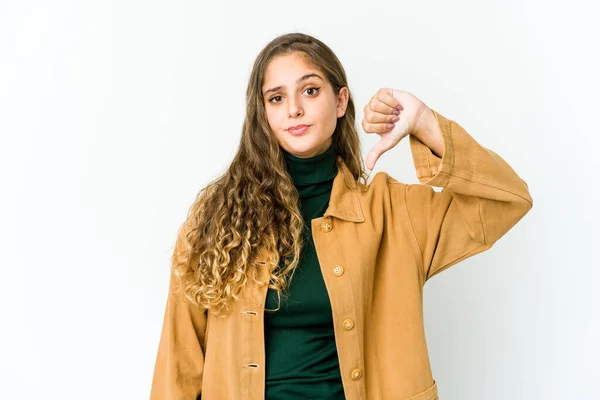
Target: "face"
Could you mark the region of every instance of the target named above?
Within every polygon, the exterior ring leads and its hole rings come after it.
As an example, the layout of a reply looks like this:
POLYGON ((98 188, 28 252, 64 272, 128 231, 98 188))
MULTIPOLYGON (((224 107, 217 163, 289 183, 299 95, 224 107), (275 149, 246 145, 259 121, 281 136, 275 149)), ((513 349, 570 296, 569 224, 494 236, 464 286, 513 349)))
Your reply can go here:
POLYGON ((337 120, 345 114, 348 98, 348 87, 343 87, 338 94, 334 92, 333 88, 322 72, 309 65, 298 53, 275 57, 268 64, 262 89, 266 113, 271 130, 282 148, 292 155, 301 158, 313 157, 322 153, 330 147, 337 120), (309 126, 305 131, 289 129, 300 124, 309 126))

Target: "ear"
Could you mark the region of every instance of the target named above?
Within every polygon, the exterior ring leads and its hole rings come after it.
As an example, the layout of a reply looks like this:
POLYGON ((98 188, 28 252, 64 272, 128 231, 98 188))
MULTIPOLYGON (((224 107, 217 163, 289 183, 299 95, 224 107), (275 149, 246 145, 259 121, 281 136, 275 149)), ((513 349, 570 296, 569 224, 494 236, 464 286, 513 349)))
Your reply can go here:
POLYGON ((336 109, 337 118, 342 118, 345 114, 348 102, 349 96, 348 88, 346 87, 341 87, 337 96, 337 111, 336 109))

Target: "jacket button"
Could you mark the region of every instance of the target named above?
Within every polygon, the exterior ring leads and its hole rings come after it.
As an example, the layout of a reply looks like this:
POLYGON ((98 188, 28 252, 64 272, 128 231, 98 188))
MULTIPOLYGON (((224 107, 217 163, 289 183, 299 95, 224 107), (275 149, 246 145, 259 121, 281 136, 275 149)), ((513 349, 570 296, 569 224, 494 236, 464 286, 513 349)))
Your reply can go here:
POLYGON ((344 273, 344 268, 342 266, 336 265, 333 269, 333 271, 334 275, 339 277, 340 276, 344 273))
POLYGON ((351 319, 347 319, 343 321, 343 326, 346 331, 351 330, 354 326, 354 321, 351 319))
POLYGON ((354 369, 351 374, 351 378, 354 380, 356 380, 360 379, 362 375, 362 371, 359 369, 354 369))
POLYGON ((325 218, 321 225, 321 228, 323 232, 330 232, 332 229, 332 224, 331 219, 327 217, 328 218, 325 218))

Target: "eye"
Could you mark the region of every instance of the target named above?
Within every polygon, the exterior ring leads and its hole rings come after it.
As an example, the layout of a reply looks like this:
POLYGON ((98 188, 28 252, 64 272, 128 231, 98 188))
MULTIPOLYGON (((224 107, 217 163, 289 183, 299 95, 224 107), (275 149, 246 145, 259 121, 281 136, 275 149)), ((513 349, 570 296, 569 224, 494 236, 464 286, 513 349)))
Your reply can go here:
POLYGON ((306 89, 306 91, 311 90, 313 90, 317 92, 321 89, 317 87, 310 87, 306 89))
MULTIPOLYGON (((310 90, 315 91, 315 94, 309 96, 313 97, 317 94, 320 89, 320 87, 309 87, 304 91, 308 91, 310 90)), ((279 103, 279 101, 272 102, 275 99, 281 98, 281 96, 275 96, 271 98, 270 97, 269 102, 273 104, 279 103)))

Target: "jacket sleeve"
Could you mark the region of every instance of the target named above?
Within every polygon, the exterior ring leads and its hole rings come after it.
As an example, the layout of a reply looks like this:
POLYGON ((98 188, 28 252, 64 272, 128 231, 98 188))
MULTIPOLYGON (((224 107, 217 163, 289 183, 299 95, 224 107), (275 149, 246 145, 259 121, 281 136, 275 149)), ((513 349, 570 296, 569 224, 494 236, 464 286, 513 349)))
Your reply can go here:
MULTIPOLYGON (((206 311, 191 304, 184 296, 171 269, 168 295, 153 377, 150 396, 150 400, 195 400, 201 398, 201 390, 204 367, 204 343, 206 331, 207 317, 206 311)), ((179 233, 172 257, 173 261, 182 255, 183 249, 187 247, 185 237, 185 228, 182 228, 179 233)))
POLYGON ((441 159, 413 135, 409 136, 410 147, 416 171, 420 184, 407 184, 395 185, 396 195, 406 207, 405 222, 409 224, 408 230, 412 235, 412 241, 423 275, 423 283, 434 275, 467 258, 489 249, 531 209, 533 204, 527 185, 500 156, 476 142, 459 124, 433 111, 443 134, 444 152, 441 159), (441 191, 435 191, 431 186, 442 187, 441 191))

